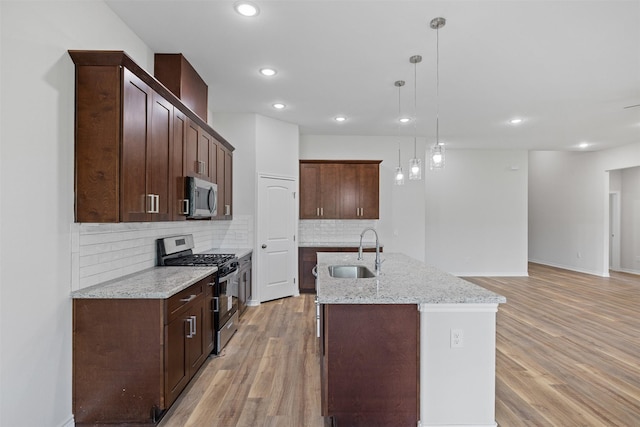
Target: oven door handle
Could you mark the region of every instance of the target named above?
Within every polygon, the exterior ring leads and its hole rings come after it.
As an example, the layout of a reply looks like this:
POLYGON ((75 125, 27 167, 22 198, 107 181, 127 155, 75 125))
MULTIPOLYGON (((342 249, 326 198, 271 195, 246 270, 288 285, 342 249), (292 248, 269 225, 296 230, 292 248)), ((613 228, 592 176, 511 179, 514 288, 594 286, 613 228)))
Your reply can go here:
POLYGON ((224 282, 229 281, 238 274, 238 269, 237 269, 232 272, 221 278, 219 278, 219 282, 224 282))

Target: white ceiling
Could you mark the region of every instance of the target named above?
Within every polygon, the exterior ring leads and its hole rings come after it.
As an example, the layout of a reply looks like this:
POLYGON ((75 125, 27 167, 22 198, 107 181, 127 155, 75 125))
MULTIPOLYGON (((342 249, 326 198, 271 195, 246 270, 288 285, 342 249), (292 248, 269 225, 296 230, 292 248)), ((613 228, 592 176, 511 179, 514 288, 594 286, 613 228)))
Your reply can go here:
POLYGON ((436 31, 428 27, 432 17, 446 17, 446 26, 439 30, 440 62, 440 138, 450 148, 501 148, 551 150, 576 150, 579 142, 590 142, 590 151, 640 142, 640 107, 623 109, 640 103, 640 0, 586 0, 421 1, 253 0, 262 10, 257 17, 247 18, 235 13, 232 0, 107 0, 107 4, 157 53, 183 53, 209 85, 210 111, 256 113, 299 125, 301 134, 413 136, 414 125, 398 125, 398 91, 393 82, 401 79, 407 82, 401 92, 402 112, 414 115, 414 67, 408 57, 419 54, 424 59, 417 67, 417 111, 416 134, 432 144, 435 138, 436 94, 436 31), (268 79, 258 74, 258 69, 267 66, 276 68, 279 74, 268 79), (284 102, 288 108, 278 112, 270 106, 275 102, 284 102), (515 116, 525 119, 518 127, 507 123, 515 116), (332 119, 341 113, 349 119, 342 124, 332 119))

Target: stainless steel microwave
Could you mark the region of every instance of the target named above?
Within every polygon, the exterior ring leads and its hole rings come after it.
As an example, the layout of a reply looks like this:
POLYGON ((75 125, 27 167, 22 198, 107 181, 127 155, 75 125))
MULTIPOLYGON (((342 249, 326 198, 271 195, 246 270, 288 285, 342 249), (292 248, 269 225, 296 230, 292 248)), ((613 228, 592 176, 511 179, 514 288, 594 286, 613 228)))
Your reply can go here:
POLYGON ((194 177, 187 177, 187 196, 188 205, 186 210, 188 218, 209 218, 217 216, 217 201, 218 197, 217 190, 217 184, 213 183, 194 177))

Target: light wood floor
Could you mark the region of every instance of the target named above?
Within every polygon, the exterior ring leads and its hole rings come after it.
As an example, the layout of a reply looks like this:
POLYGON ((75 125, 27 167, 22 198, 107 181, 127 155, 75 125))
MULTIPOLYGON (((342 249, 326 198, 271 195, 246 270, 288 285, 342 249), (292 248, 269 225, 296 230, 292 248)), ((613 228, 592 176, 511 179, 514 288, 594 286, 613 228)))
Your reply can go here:
MULTIPOLYGON (((529 265, 529 277, 466 278, 471 281, 506 296, 508 302, 500 306, 497 319, 496 388, 496 420, 501 427, 514 426, 640 426, 640 277, 616 273, 609 279, 533 264, 529 265)), ((318 348, 315 336, 313 294, 251 306, 241 320, 240 328, 220 357, 211 357, 161 422, 159 427, 196 426, 234 427, 238 426, 325 427, 325 422, 320 415, 320 389, 318 348)))

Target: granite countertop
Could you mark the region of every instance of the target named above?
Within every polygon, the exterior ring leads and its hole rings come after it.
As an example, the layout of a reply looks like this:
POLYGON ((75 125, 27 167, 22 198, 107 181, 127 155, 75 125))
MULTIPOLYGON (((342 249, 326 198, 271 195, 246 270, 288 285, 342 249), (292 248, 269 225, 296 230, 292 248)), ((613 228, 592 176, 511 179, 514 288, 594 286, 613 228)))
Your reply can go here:
POLYGON ((384 253, 380 255, 383 262, 380 275, 374 278, 344 279, 330 277, 328 269, 328 265, 363 265, 374 271, 375 253, 365 253, 362 260, 358 262, 356 253, 317 253, 318 267, 317 290, 318 302, 324 304, 491 304, 506 303, 506 298, 467 281, 437 269, 400 253, 384 253))
POLYGON ((185 267, 162 267, 156 267, 89 287, 72 292, 71 297, 77 299, 166 299, 213 273, 217 272, 217 267, 195 267, 191 266, 185 267))
MULTIPOLYGON (((300 247, 333 247, 337 248, 348 247, 352 247, 359 248, 359 241, 355 242, 301 242, 297 245, 300 247)), ((363 242, 363 248, 375 248, 375 241, 371 242, 363 242)), ((380 247, 382 248, 384 244, 380 243, 380 247)))

